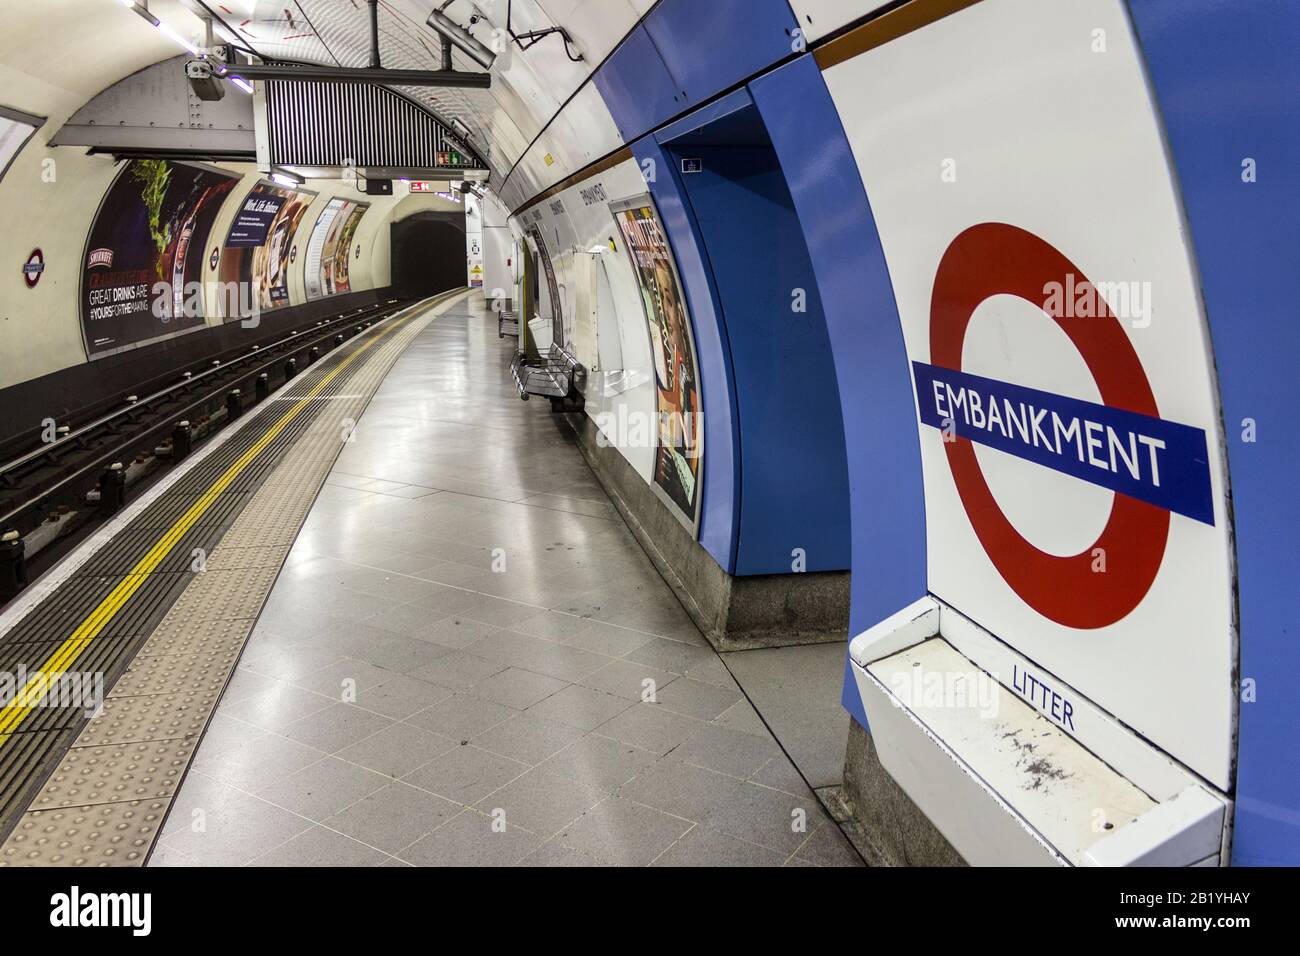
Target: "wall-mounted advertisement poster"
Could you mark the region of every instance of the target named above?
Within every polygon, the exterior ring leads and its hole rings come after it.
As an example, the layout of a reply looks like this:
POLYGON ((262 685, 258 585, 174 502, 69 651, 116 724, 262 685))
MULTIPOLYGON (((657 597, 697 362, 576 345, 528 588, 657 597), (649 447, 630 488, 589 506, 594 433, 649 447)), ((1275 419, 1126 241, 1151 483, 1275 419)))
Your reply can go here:
POLYGON ((223 202, 239 179, 209 168, 160 160, 132 160, 126 163, 108 190, 96 214, 86 246, 81 301, 82 326, 88 355, 92 359, 200 328, 205 324, 202 306, 201 279, 208 234, 223 202))
POLYGON ((536 248, 547 283, 547 287, 551 310, 551 331, 553 343, 566 348, 566 340, 563 309, 557 278, 545 241, 538 225, 528 228, 528 234, 536 248))
POLYGON ((308 300, 351 291, 350 268, 350 253, 357 230, 369 204, 338 198, 329 201, 316 222, 307 246, 305 266, 305 288, 308 300))
POLYGON ((283 188, 267 182, 259 182, 244 199, 228 232, 220 265, 220 280, 226 289, 236 287, 240 290, 238 310, 232 309, 229 295, 223 299, 226 321, 244 318, 255 311, 259 313, 289 305, 288 275, 293 236, 315 193, 283 188))
POLYGON ((694 529, 697 519, 702 459, 703 431, 696 358, 689 316, 670 249, 649 194, 610 205, 637 278, 647 324, 656 379, 657 421, 654 485, 679 511, 685 523, 694 529))

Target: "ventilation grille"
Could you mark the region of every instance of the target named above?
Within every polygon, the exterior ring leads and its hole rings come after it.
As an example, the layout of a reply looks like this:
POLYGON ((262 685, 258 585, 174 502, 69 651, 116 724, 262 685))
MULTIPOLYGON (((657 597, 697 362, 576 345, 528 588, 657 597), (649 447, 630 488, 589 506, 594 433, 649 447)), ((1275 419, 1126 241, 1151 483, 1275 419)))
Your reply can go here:
POLYGON ((283 166, 346 166, 410 170, 433 169, 483 169, 483 163, 448 132, 429 112, 405 97, 384 87, 363 84, 272 81, 266 83, 268 136, 271 164, 283 166))

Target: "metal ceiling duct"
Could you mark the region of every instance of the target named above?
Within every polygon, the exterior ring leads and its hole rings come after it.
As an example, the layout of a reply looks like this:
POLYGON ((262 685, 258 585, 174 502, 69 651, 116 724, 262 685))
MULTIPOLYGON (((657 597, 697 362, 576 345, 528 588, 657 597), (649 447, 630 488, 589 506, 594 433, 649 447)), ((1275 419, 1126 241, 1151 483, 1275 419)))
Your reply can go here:
POLYGON ((427 21, 428 25, 459 48, 478 63, 486 70, 490 70, 496 60, 496 53, 471 34, 467 28, 463 27, 437 9, 430 12, 427 21))

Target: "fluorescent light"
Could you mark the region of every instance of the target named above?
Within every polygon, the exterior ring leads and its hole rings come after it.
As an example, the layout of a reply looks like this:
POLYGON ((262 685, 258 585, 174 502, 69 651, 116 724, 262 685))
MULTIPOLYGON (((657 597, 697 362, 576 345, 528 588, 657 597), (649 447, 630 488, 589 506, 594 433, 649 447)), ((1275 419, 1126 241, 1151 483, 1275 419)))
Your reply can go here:
POLYGON ((288 171, 280 169, 274 169, 271 174, 271 179, 280 184, 290 188, 295 188, 304 184, 305 180, 303 177, 288 171))
POLYGON ((172 28, 160 22, 154 22, 158 30, 193 55, 200 55, 199 48, 172 28))
POLYGON ((236 87, 248 94, 255 93, 253 85, 241 77, 236 75, 230 75, 228 78, 236 87))

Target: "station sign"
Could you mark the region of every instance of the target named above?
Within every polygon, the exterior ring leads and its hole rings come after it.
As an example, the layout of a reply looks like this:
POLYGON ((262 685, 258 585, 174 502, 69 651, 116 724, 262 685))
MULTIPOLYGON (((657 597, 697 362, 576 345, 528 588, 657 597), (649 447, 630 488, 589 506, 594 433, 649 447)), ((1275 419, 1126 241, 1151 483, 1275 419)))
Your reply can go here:
MULTIPOLYGON (((1121 0, 1086 0, 1060 5, 1011 0, 971 6, 829 67, 823 73, 858 165, 887 264, 913 386, 925 503, 928 589, 935 597, 1222 789, 1230 787, 1235 740, 1237 649, 1231 527, 1214 359, 1177 191, 1131 23, 1121 0), (1123 115, 1123 135, 1087 136, 1079 131, 1109 128, 1123 115), (1074 38, 1105 36, 1105 54, 1074 38)), ((862 322, 879 321, 865 301, 862 322)))
POLYGON ((25 262, 22 270, 26 287, 33 290, 38 284, 45 269, 45 258, 42 250, 38 248, 32 251, 25 262))

